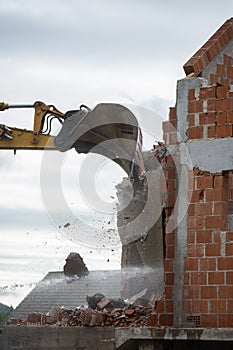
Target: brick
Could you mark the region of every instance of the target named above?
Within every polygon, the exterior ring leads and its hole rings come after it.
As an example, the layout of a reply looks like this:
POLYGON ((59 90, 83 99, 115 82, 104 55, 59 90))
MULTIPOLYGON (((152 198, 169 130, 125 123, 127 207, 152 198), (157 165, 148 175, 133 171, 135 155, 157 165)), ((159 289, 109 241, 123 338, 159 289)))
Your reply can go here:
POLYGON ((233 124, 233 111, 227 111, 227 123, 232 124, 233 124))
POLYGON ((216 137, 219 138, 231 137, 232 135, 232 125, 228 124, 226 125, 217 125, 216 130, 216 137))
POLYGON ((207 257, 210 256, 220 256, 220 254, 221 248, 219 244, 206 244, 206 248, 205 253, 207 257))
POLYGON ((233 257, 222 257, 218 258, 218 270, 232 270, 233 272, 233 257))
POLYGON ((166 313, 173 313, 174 311, 174 301, 172 300, 167 300, 166 303, 166 313))
POLYGON ((228 75, 228 77, 232 82, 233 78, 233 67, 228 67, 227 69, 228 75))
POLYGON ((174 246, 167 246, 166 249, 166 258, 170 259, 168 258, 174 258, 174 246))
POLYGON ((159 313, 163 313, 165 311, 164 302, 163 300, 158 300, 157 303, 156 308, 156 312, 159 313))
POLYGON ((189 194, 189 199, 191 203, 195 203, 200 201, 203 200, 204 194, 203 190, 192 190, 194 191, 190 191, 189 194))
POLYGON ((176 199, 176 195, 175 192, 170 192, 168 193, 167 194, 167 206, 169 207, 173 207, 175 204, 176 199))
POLYGON ((161 314, 159 317, 159 325, 164 326, 168 326, 168 327, 173 325, 173 314, 161 314))
POLYGON ((204 299, 216 299, 217 297, 217 287, 215 286, 202 286, 201 289, 201 298, 204 299))
POLYGON ((217 74, 221 76, 223 76, 225 73, 225 66, 220 64, 217 64, 217 74))
POLYGON ((210 327, 212 328, 217 327, 218 323, 218 315, 216 314, 202 314, 201 317, 201 327, 207 328, 205 327, 210 327))
POLYGON ((233 313, 233 298, 232 300, 228 300, 227 303, 227 310, 229 313, 233 313))
POLYGON ((208 311, 208 301, 206 300, 193 300, 192 305, 192 313, 207 313, 208 311))
POLYGON ((153 315, 152 313, 146 323, 146 327, 156 327, 158 324, 158 315, 155 313, 153 313, 153 315))
POLYGON ((195 242, 195 231, 190 231, 189 229, 188 234, 188 244, 196 243, 195 242))
POLYGON ((199 243, 212 243, 212 231, 205 230, 201 230, 196 232, 196 242, 199 243))
POLYGON ((207 131, 207 137, 210 138, 215 138, 216 136, 216 126, 214 125, 210 125, 212 126, 208 126, 207 131))
POLYGON ((227 215, 228 213, 228 204, 224 201, 220 201, 222 202, 214 202, 214 215, 227 215))
POLYGON ((173 125, 168 121, 163 121, 162 124, 162 128, 164 133, 166 133, 170 132, 175 131, 175 129, 173 125))
POLYGON ((196 189, 200 189, 213 188, 213 176, 211 175, 207 176, 201 176, 196 178, 196 189))
POLYGON ((185 260, 184 269, 187 271, 198 271, 198 259, 194 258, 186 258, 185 260))
POLYGON ((187 299, 199 299, 200 291, 200 287, 198 286, 184 286, 184 298, 187 299))
POLYGON ((176 179, 176 168, 174 167, 169 167, 167 170, 168 178, 171 179, 176 179))
POLYGON ((190 280, 191 276, 190 278, 191 273, 187 272, 185 272, 184 275, 184 285, 190 285, 190 280))
POLYGON ((206 272, 192 272, 190 273, 191 277, 191 285, 206 285, 207 281, 207 277, 206 272))
POLYGON ((224 65, 228 66, 232 66, 232 57, 225 54, 223 56, 224 65))
POLYGON ((207 189, 205 192, 205 196, 206 202, 216 202, 223 201, 227 199, 227 191, 223 191, 225 190, 223 189, 219 188, 221 189, 213 189, 215 190, 207 189))
POLYGON ((222 241, 221 234, 222 230, 213 230, 213 242, 216 243, 222 243, 222 241))
POLYGON ((226 180, 225 176, 221 175, 215 175, 214 178, 214 188, 221 188, 225 186, 226 186, 226 180))
POLYGON ((221 112, 217 113, 217 124, 220 125, 225 125, 227 121, 227 114, 224 110, 224 112, 221 112))
POLYGON ((212 215, 212 210, 213 204, 211 203, 197 203, 195 206, 195 210, 196 216, 201 216, 212 215))
POLYGON ((233 297, 233 286, 229 286, 231 285, 227 286, 221 286, 217 287, 219 288, 219 298, 224 299, 232 299, 233 297))
POLYGON ((194 176, 196 176, 200 175, 201 171, 197 168, 194 168, 193 171, 189 172, 194 176))
POLYGON ((174 234, 172 233, 167 233, 165 236, 165 241, 166 245, 174 245, 174 234))
POLYGON ((200 230, 204 228, 204 221, 203 217, 189 217, 188 222, 188 228, 191 230, 200 230))
POLYGON ((220 314, 218 315, 219 319, 219 327, 232 328, 233 322, 233 314, 220 314))
POLYGON ((202 244, 189 244, 188 247, 188 256, 191 257, 203 257, 204 255, 204 248, 202 244))
POLYGON ((176 119, 176 108, 174 107, 170 107, 169 110, 169 120, 172 119, 176 119))
POLYGON ((195 89, 190 89, 188 93, 188 97, 189 101, 195 100, 195 89))
POLYGON ((219 83, 220 85, 229 86, 229 79, 226 78, 226 79, 223 77, 222 76, 219 80, 219 83))
POLYGON ((216 262, 216 258, 203 258, 201 259, 200 260, 200 270, 203 271, 216 271, 216 266, 217 266, 216 262))
POLYGON ((217 94, 217 98, 221 99, 222 98, 227 98, 228 90, 229 90, 228 86, 218 86, 216 90, 217 94))
POLYGON ((229 243, 227 244, 226 245, 226 256, 233 256, 233 243, 229 243))
POLYGON ((233 107, 232 99, 230 98, 226 98, 224 99, 220 99, 216 101, 216 109, 214 109, 218 112, 225 111, 231 111, 233 107))
POLYGON ((226 313, 227 311, 227 307, 226 300, 211 300, 209 301, 210 309, 210 313, 226 313))
POLYGON ((195 127, 190 127, 188 130, 188 138, 191 139, 199 139, 203 137, 203 126, 193 126, 195 127))
POLYGON ((216 117, 216 113, 214 112, 211 112, 207 113, 203 113, 199 115, 199 124, 202 125, 207 125, 211 124, 214 125, 215 123, 216 117))
POLYGON ((214 86, 212 87, 206 87, 200 88, 200 99, 206 99, 215 98, 216 96, 216 87, 214 86))
POLYGON ((194 204, 189 204, 188 211, 188 215, 191 216, 195 216, 195 209, 196 205, 194 204))
POLYGON ((206 229, 217 229, 219 228, 224 229, 225 227, 226 221, 224 217, 222 216, 206 216, 205 222, 206 226, 206 229))
POLYGON ((228 231, 226 234, 226 242, 233 242, 233 232, 232 231, 228 231))
POLYGON ((172 215, 173 209, 174 208, 166 208, 164 209, 166 218, 168 218, 172 215))
POLYGON ((173 297, 173 287, 169 286, 165 286, 165 295, 166 299, 172 299, 173 297))
POLYGON ((164 264, 165 273, 166 272, 171 272, 173 271, 173 267, 174 263, 173 259, 165 259, 164 264))
POLYGON ((176 188, 175 184, 175 180, 171 179, 170 178, 168 182, 167 180, 167 192, 171 193, 169 192, 175 192, 175 186, 176 188))
POLYGON ((207 102, 207 112, 215 112, 216 110, 216 99, 209 99, 207 102))
POLYGON ((173 285, 174 283, 174 273, 165 273, 165 284, 168 285, 173 285))
POLYGON ((208 284, 216 284, 214 285, 220 284, 224 284, 224 272, 208 272, 208 284))
MULTIPOLYGON (((232 284, 233 286, 233 272, 226 272, 226 283, 228 284, 232 284)), ((233 310, 232 311, 233 313, 233 310)))
POLYGON ((219 75, 210 73, 210 84, 212 85, 216 85, 218 82, 218 76, 219 75))

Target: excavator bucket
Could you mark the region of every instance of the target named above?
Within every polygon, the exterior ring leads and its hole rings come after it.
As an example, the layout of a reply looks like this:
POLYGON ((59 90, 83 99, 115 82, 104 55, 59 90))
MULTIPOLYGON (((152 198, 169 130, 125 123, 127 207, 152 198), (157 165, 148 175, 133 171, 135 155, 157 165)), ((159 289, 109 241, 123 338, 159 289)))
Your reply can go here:
POLYGON ((100 103, 92 110, 85 108, 81 108, 77 111, 70 111, 65 114, 63 126, 59 133, 54 140, 55 147, 59 150, 63 152, 73 148, 79 153, 86 153, 90 152, 100 154, 118 163, 126 172, 130 176, 137 180, 144 169, 142 157, 142 135, 136 118, 132 112, 127 108, 119 104, 105 103, 100 103))

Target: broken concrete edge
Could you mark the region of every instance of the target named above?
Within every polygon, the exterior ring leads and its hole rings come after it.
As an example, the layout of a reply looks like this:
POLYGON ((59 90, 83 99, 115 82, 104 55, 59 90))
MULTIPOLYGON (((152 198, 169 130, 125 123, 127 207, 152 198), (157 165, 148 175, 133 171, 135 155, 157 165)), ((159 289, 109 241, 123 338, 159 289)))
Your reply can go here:
POLYGON ((233 328, 185 328, 172 327, 168 328, 164 327, 165 328, 132 328, 126 329, 116 328, 115 331, 116 347, 118 348, 127 341, 131 339, 158 340, 186 340, 219 341, 233 341, 233 328))
POLYGON ((21 344, 22 338, 25 346, 25 341, 30 345, 33 338, 33 345, 38 344, 38 349, 43 349, 46 343, 46 349, 49 341, 50 348, 53 349, 58 348, 57 343, 68 344, 65 342, 69 341, 70 348, 78 343, 83 342, 90 347, 92 339, 96 342, 96 334, 98 334, 98 344, 102 344, 107 341, 112 343, 111 349, 117 349, 130 340, 140 341, 145 340, 151 341, 156 340, 168 340, 172 341, 179 340, 186 341, 190 340, 197 341, 218 341, 221 345, 221 341, 229 342, 233 341, 233 328, 210 328, 206 329, 202 328, 177 328, 173 327, 155 328, 150 328, 146 327, 140 328, 131 328, 97 327, 86 328, 84 327, 57 327, 59 326, 49 327, 34 326, 28 327, 4 326, 0 328, 0 344, 6 344, 7 345, 9 340, 13 341, 17 338, 17 344, 21 344), (15 338, 11 338, 13 334, 15 338))
POLYGON ((112 350, 116 349, 115 344, 115 332, 113 327, 95 327, 91 328, 83 327, 42 327, 33 326, 29 327, 6 327, 0 328, 0 349, 3 350, 22 349, 26 350, 33 349, 43 350, 48 349, 53 350, 64 349, 68 350, 81 349, 91 349, 112 350))

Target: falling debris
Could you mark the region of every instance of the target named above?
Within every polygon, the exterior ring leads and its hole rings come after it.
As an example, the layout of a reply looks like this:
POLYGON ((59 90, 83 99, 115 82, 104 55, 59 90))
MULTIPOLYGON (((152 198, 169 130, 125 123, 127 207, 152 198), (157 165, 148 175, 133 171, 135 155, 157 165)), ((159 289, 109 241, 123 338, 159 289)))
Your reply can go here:
POLYGON ((70 226, 70 223, 66 223, 65 225, 64 223, 64 228, 66 228, 70 226))
POLYGON ((82 257, 77 253, 73 252, 71 252, 67 258, 66 260, 66 264, 64 266, 64 273, 66 277, 71 278, 76 276, 79 277, 87 276, 89 273, 89 272, 84 262, 82 257))

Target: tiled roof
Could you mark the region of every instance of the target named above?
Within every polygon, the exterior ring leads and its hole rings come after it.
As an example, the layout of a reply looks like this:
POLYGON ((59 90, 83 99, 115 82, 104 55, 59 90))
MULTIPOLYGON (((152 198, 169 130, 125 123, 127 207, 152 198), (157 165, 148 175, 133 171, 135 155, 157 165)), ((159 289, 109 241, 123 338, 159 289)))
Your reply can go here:
POLYGON ((230 18, 219 28, 201 48, 185 63, 183 67, 186 74, 194 73, 197 77, 202 71, 212 60, 227 44, 233 37, 233 18, 230 18))
POLYGON ((51 272, 47 274, 43 280, 36 285, 36 286, 10 315, 10 317, 17 318, 26 319, 28 314, 34 312, 47 313, 53 307, 60 307, 64 306, 66 308, 73 309, 83 304, 86 304, 86 296, 95 294, 96 293, 103 293, 106 297, 115 298, 120 297, 121 281, 121 271, 117 270, 110 270, 106 271, 90 271, 88 276, 67 281, 63 272, 51 272))

